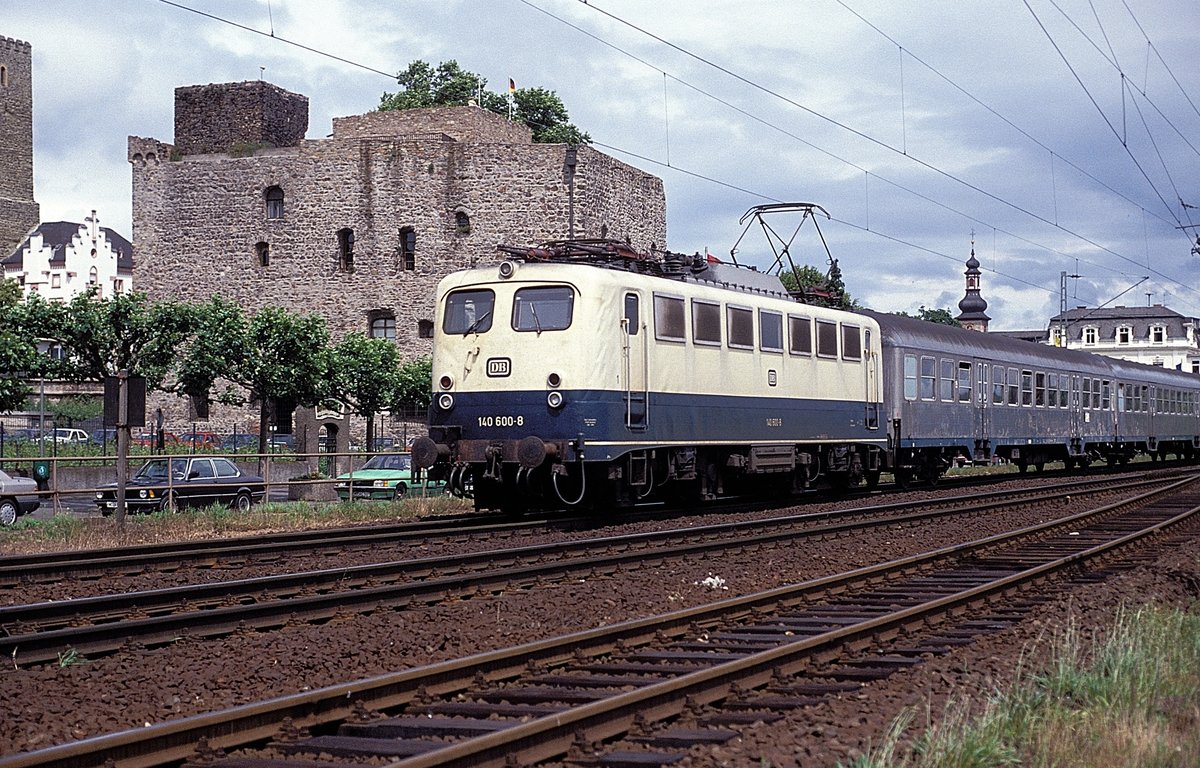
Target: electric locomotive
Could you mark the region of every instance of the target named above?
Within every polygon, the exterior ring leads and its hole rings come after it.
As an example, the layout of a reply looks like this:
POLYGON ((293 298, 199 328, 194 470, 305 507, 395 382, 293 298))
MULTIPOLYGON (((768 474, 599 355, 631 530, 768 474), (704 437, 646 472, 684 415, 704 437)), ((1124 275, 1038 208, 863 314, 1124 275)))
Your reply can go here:
POLYGON ((879 325, 874 318, 797 303, 775 276, 705 257, 659 252, 645 256, 612 241, 567 241, 536 248, 501 247, 505 260, 448 275, 438 286, 429 435, 413 443, 413 461, 461 495, 474 497, 476 509, 607 508, 650 500, 686 500, 764 492, 790 492, 818 485, 875 484, 883 468, 889 434, 881 420, 883 392, 879 325))

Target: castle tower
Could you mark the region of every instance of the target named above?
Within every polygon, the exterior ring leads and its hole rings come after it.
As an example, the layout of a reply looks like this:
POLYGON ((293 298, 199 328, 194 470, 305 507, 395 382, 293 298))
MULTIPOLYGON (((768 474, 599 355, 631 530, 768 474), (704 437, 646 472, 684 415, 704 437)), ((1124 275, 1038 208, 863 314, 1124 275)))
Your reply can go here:
POLYGON ((980 264, 974 253, 974 241, 972 240, 970 256, 966 263, 965 277, 966 291, 964 298, 958 303, 960 314, 955 318, 963 328, 984 332, 988 330, 988 323, 991 318, 986 313, 987 303, 980 294, 980 264))
POLYGON ((40 222, 40 210, 33 196, 33 114, 31 45, 25 42, 0 36, 0 258, 9 255, 40 222))

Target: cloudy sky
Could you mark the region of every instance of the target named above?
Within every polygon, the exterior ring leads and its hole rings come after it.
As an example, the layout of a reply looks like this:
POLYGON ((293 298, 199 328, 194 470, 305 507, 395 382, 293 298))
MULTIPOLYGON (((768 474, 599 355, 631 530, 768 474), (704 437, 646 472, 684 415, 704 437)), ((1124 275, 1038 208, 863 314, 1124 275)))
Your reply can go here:
MULTIPOLYGON (((854 296, 875 309, 915 311, 919 306, 956 310, 973 235, 994 329, 1042 328, 1059 307, 1060 274, 1068 273, 1068 306, 1165 304, 1186 315, 1200 316, 1200 258, 1191 252, 1200 228, 1200 163, 1200 69, 1193 64, 1200 37, 1200 3, 1190 0, 755 0, 92 0, 0 0, 0 34, 32 42, 34 54, 35 192, 44 220, 81 220, 94 207, 105 224, 130 237, 130 170, 126 161, 127 135, 173 139, 173 91, 176 86, 262 78, 310 98, 309 139, 328 135, 332 117, 369 112, 409 62, 455 60, 502 92, 508 83, 555 90, 598 148, 665 179, 669 248, 709 252, 764 267, 774 258, 760 227, 742 234, 741 215, 758 203, 817 202, 831 214, 819 224, 854 296)), ((825 269, 826 256, 817 232, 806 222, 791 247, 796 259, 825 269)), ((800 219, 778 213, 766 222, 787 240, 800 219)))

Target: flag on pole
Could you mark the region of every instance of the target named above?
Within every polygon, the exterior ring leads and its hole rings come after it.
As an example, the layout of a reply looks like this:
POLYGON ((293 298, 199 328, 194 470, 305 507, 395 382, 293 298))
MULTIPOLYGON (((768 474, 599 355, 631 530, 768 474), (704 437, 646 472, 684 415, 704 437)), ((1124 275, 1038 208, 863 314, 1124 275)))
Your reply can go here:
POLYGON ((510 78, 509 83, 509 94, 515 93, 516 88, 514 80, 510 78))
POLYGON ((511 77, 509 81, 508 106, 508 116, 511 121, 513 117, 516 85, 514 80, 511 77))

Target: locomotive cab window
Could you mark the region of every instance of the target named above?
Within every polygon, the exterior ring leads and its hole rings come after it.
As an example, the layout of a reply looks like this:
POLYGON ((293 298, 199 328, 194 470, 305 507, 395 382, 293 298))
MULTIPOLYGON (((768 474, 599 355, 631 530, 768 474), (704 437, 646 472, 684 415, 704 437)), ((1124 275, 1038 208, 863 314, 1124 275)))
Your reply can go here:
POLYGON ((859 327, 855 325, 842 325, 842 355, 845 360, 862 360, 862 355, 861 331, 859 327))
POLYGON ((692 323, 693 339, 696 344, 709 345, 719 345, 721 341, 721 324, 720 305, 715 303, 692 300, 692 323))
POLYGON ((631 293, 624 296, 624 317, 626 333, 631 336, 637 335, 639 331, 638 326, 640 321, 639 316, 639 300, 637 295, 631 293))
POLYGON ((574 290, 567 286, 543 286, 519 289, 515 292, 512 316, 512 328, 517 331, 532 331, 538 333, 545 331, 564 330, 570 327, 572 321, 574 290))
POLYGON ((660 340, 681 342, 685 340, 685 304, 682 298, 661 295, 655 294, 654 302, 655 337, 660 340))
POLYGON ((759 346, 764 351, 783 352, 782 314, 760 310, 759 316, 760 332, 759 346))
POLYGON ((731 348, 750 349, 754 348, 753 313, 752 309, 732 306, 726 306, 728 344, 731 348))
POLYGON ((490 290, 462 290, 447 295, 443 319, 443 331, 448 334, 486 333, 491 328, 495 297, 494 292, 490 290))

